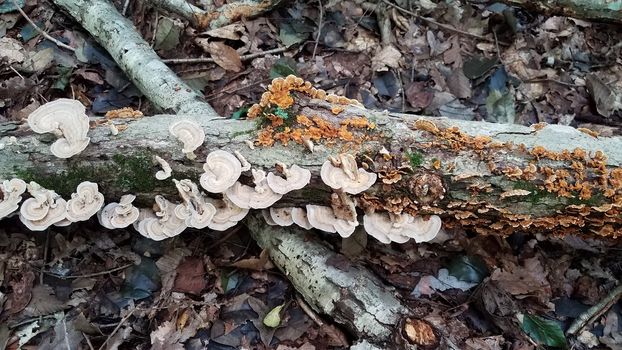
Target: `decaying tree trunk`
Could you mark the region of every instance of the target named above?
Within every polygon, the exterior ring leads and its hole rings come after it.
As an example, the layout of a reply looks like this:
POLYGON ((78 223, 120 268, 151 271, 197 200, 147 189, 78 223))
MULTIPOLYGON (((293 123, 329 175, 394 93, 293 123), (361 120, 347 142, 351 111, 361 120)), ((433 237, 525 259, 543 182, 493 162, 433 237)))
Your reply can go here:
POLYGON ((55 139, 50 135, 34 135, 25 128, 5 124, 0 127, 3 151, 0 155, 0 178, 18 177, 28 181, 34 181, 65 196, 69 195, 82 180, 97 182, 106 197, 112 200, 125 193, 134 193, 143 205, 150 205, 154 194, 176 195, 172 181, 159 181, 153 176, 158 169, 152 158, 157 155, 167 160, 173 169, 173 178, 198 180, 206 154, 216 149, 239 150, 256 169, 273 170, 276 163, 295 164, 311 170, 313 177, 309 186, 286 195, 277 205, 282 206, 329 203, 331 190, 319 179, 319 169, 328 157, 346 151, 359 154, 359 160, 381 176, 372 188, 356 196, 362 209, 440 215, 447 225, 458 224, 474 228, 483 233, 505 234, 518 229, 536 229, 557 233, 580 232, 616 237, 621 221, 617 214, 622 188, 620 164, 622 160, 622 138, 598 138, 566 126, 550 125, 540 129, 519 126, 400 115, 388 115, 351 106, 336 116, 331 111, 331 106, 323 101, 311 100, 298 110, 300 114, 317 116, 336 123, 347 118, 363 116, 376 122, 377 128, 364 131, 365 140, 357 142, 332 140, 330 145, 316 144, 314 153, 295 143, 250 149, 248 142, 257 139, 259 122, 252 120, 224 120, 220 118, 162 115, 127 121, 128 128, 114 137, 107 126, 98 126, 90 131, 91 145, 82 153, 67 160, 57 159, 50 155, 48 144, 55 139), (206 142, 197 151, 197 159, 192 161, 184 157, 180 144, 168 131, 168 125, 182 118, 194 118, 206 131, 206 142))
POLYGON ((360 338, 379 343, 385 342, 392 337, 401 318, 408 314, 407 309, 398 301, 393 292, 367 270, 359 266, 351 266, 346 272, 328 264, 338 254, 315 240, 307 240, 303 229, 292 227, 280 227, 268 226, 259 214, 248 218, 246 222, 254 238, 261 247, 267 249, 273 262, 279 267, 305 299, 316 311, 330 316, 360 338))

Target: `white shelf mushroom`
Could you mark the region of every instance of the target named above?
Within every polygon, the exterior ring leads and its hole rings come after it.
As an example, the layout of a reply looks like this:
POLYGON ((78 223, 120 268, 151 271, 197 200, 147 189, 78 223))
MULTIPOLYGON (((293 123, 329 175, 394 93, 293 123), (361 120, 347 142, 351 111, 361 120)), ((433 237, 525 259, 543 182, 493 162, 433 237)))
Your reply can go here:
POLYGON ((243 171, 247 171, 251 169, 251 165, 245 158, 238 150, 234 150, 234 155, 237 157, 241 164, 241 170, 243 171))
POLYGON ((211 199, 211 203, 216 207, 216 213, 208 225, 208 228, 218 231, 223 231, 234 226, 248 214, 249 209, 240 208, 231 202, 226 195, 223 195, 223 199, 219 200, 211 199))
POLYGON ((138 220, 140 211, 135 207, 132 204, 136 197, 134 195, 128 194, 121 197, 118 203, 108 203, 102 210, 98 212, 98 220, 101 225, 108 229, 124 228, 138 220))
POLYGON ((54 133, 61 137, 51 145, 50 150, 53 155, 59 158, 68 158, 81 152, 88 146, 90 139, 87 135, 89 128, 89 119, 85 112, 85 107, 78 101, 70 99, 59 99, 42 105, 29 115, 28 119, 28 123, 31 129, 37 133, 54 133))
POLYGON ((155 177, 159 180, 164 180, 170 177, 172 173, 172 169, 166 160, 156 155, 155 158, 156 160, 160 165, 162 169, 156 172, 155 177))
POLYGON ((347 193, 354 194, 360 193, 368 189, 375 183, 377 176, 375 173, 370 173, 361 168, 357 168, 356 161, 352 155, 348 154, 340 154, 338 159, 331 157, 322 165, 320 173, 322 179, 325 184, 334 189, 339 189, 347 193))
POLYGON ((366 232, 381 242, 387 244, 391 242, 404 243, 412 238, 418 243, 427 242, 435 238, 441 228, 442 222, 439 216, 431 215, 427 220, 420 216, 413 216, 406 213, 399 214, 379 213, 369 213, 364 215, 363 221, 366 232))
POLYGON ((183 143, 183 153, 190 159, 196 158, 194 151, 203 144, 205 137, 205 133, 203 129, 199 124, 191 120, 185 119, 172 123, 169 128, 170 133, 183 143))
POLYGON ((174 179, 174 182, 184 203, 177 206, 175 210, 177 216, 185 219, 187 226, 199 229, 205 228, 210 223, 216 212, 215 206, 207 201, 205 195, 199 191, 198 186, 188 179, 184 179, 179 181, 174 179))
POLYGON ((278 226, 278 225, 272 218, 270 214, 270 210, 268 209, 264 209, 260 211, 262 215, 267 224, 271 226, 278 226))
POLYGON ((22 194, 26 191, 27 185, 23 180, 14 178, 16 179, 5 180, 0 183, 0 191, 1 195, 0 204, 0 219, 6 217, 14 212, 19 208, 19 204, 22 199, 22 194))
POLYGON ((293 207, 291 216, 294 223, 302 228, 309 230, 313 228, 308 219, 307 216, 306 210, 303 208, 294 208, 293 207))
POLYGON ((345 238, 350 236, 358 225, 358 221, 348 221, 336 217, 331 207, 316 205, 306 205, 307 218, 312 227, 328 232, 334 233, 336 232, 341 236, 345 238))
POLYGON ((230 200, 236 205, 242 208, 251 209, 260 209, 267 208, 282 198, 282 195, 274 192, 267 184, 265 171, 252 169, 251 171, 254 179, 255 187, 251 187, 237 182, 231 187, 226 190, 225 193, 230 200))
POLYGON ((48 228, 48 227, 65 219, 66 215, 66 201, 53 191, 45 189, 35 182, 30 182, 27 188, 32 197, 25 200, 20 209, 20 220, 27 228, 33 231, 42 231, 48 228))
POLYGON ((295 209, 291 207, 275 208, 270 207, 269 210, 269 214, 272 220, 276 225, 281 226, 291 226, 294 222, 292 216, 292 210, 295 209))
POLYGON ((154 208, 155 212, 155 217, 150 217, 146 214, 147 217, 139 222, 136 229, 144 236, 157 241, 176 236, 183 232, 187 227, 184 219, 176 215, 175 209, 176 205, 170 202, 160 195, 156 195, 154 208))
POLYGON ((86 181, 79 184, 75 193, 72 194, 72 198, 67 203, 67 208, 66 219, 72 222, 78 222, 87 220, 98 212, 104 204, 104 196, 98 190, 98 185, 95 183, 86 181))
POLYGON ((282 163, 277 163, 280 169, 285 178, 272 173, 267 173, 267 185, 275 192, 281 194, 285 194, 291 191, 300 189, 309 184, 311 177, 311 172, 296 165, 293 165, 288 169, 286 165, 282 163))
POLYGON ((209 153, 206 159, 206 162, 203 167, 205 172, 200 176, 200 183, 203 188, 209 192, 214 193, 221 193, 234 185, 240 176, 242 171, 242 166, 239 160, 232 154, 228 152, 220 150, 217 150, 209 153))

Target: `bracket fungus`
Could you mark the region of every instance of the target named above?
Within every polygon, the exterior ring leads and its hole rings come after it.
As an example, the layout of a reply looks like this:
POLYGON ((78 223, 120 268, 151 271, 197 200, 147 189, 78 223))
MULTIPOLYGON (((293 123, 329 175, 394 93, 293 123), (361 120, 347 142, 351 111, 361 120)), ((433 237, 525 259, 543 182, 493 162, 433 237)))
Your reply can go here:
POLYGON ((228 199, 224 194, 222 199, 216 200, 212 199, 211 202, 216 208, 216 212, 208 226, 210 229, 218 231, 223 231, 234 226, 248 214, 249 209, 241 208, 237 206, 228 199))
POLYGON ((336 232, 341 236, 345 238, 350 236, 358 225, 358 221, 349 221, 336 217, 334 212, 331 207, 316 205, 306 205, 307 218, 312 227, 328 232, 334 233, 336 232))
POLYGON ((50 150, 53 155, 59 158, 69 158, 79 153, 85 149, 91 139, 87 135, 89 128, 89 119, 85 112, 85 107, 78 101, 70 99, 58 99, 45 104, 38 108, 28 116, 28 123, 31 129, 36 133, 54 133, 61 137, 51 145, 50 150))
POLYGON ((103 205, 104 201, 104 196, 98 190, 98 185, 95 183, 86 181, 79 184, 75 193, 72 194, 72 198, 67 201, 67 208, 66 219, 72 222, 84 221, 88 219, 99 211, 103 205))
POLYGON ((183 143, 183 152, 190 160, 195 158, 194 152, 198 147, 202 145, 205 139, 205 133, 203 129, 199 124, 191 120, 185 119, 172 123, 169 128, 170 133, 183 143))
POLYGON ((399 214, 385 213, 366 213, 363 218, 363 224, 367 233, 383 243, 388 244, 392 242, 400 243, 404 243, 412 238, 418 243, 427 242, 435 238, 441 228, 442 223, 439 216, 433 215, 426 219, 420 216, 413 216, 406 213, 399 214))
POLYGON ((6 217, 14 212, 19 208, 19 204, 22 198, 22 194, 26 191, 27 185, 23 180, 14 178, 16 179, 5 180, 0 183, 0 219, 6 217))
POLYGON ((227 189, 225 193, 230 200, 236 205, 242 208, 251 209, 262 209, 267 208, 282 198, 282 195, 274 192, 267 184, 266 175, 265 171, 252 169, 251 171, 254 179, 255 187, 251 187, 237 182, 231 187, 227 189))
POLYGON ((154 207, 155 216, 150 216, 146 214, 146 218, 140 221, 137 226, 137 230, 144 236, 157 241, 176 236, 183 232, 187 227, 184 218, 180 218, 175 211, 176 205, 170 202, 160 195, 156 195, 154 207))
POLYGON ((251 165, 242 154, 238 150, 234 150, 234 155, 237 157, 241 164, 241 170, 243 171, 247 171, 251 169, 251 165))
POLYGON ((101 225, 108 229, 124 228, 138 220, 140 211, 132 204, 136 197, 133 195, 128 194, 121 197, 118 203, 108 203, 98 214, 98 220, 101 225))
POLYGON ((234 185, 240 176, 242 171, 242 166, 237 157, 230 153, 222 150, 216 150, 208 154, 203 168, 205 172, 200 176, 200 183, 203 188, 209 192, 214 193, 221 193, 234 185))
POLYGON ((272 220, 276 225, 281 226, 291 226, 294 222, 292 216, 292 210, 295 209, 291 207, 275 208, 271 207, 269 210, 269 215, 272 220))
POLYGON ((66 201, 53 191, 45 189, 35 182, 31 182, 27 185, 28 191, 32 197, 25 200, 20 209, 20 220, 27 228, 33 231, 43 231, 53 224, 60 222, 66 218, 66 201))
POLYGON ((164 180, 170 177, 172 173, 172 169, 166 160, 156 155, 155 158, 156 160, 160 165, 162 169, 156 172, 155 177, 159 180, 164 180))
POLYGON ((378 175, 366 171, 362 168, 358 168, 355 158, 350 154, 341 153, 338 158, 331 157, 322 165, 320 173, 323 182, 330 187, 334 189, 339 189, 347 193, 354 194, 360 193, 370 188, 376 181, 378 175))
POLYGON ((178 217, 185 219, 186 225, 189 227, 200 229, 207 227, 212 220, 216 212, 216 208, 212 203, 208 202, 205 195, 199 191, 198 186, 189 179, 178 180, 174 179, 175 184, 184 203, 176 206, 175 212, 178 217))
POLYGON ((303 208, 292 208, 292 212, 291 214, 293 222, 300 227, 309 230, 313 228, 313 227, 308 220, 306 210, 303 208))
POLYGON ((285 194, 291 191, 300 189, 309 184, 311 177, 311 172, 296 165, 292 165, 289 169, 284 163, 277 163, 277 169, 284 177, 284 178, 273 173, 268 173, 266 180, 269 187, 276 193, 281 194, 285 194))

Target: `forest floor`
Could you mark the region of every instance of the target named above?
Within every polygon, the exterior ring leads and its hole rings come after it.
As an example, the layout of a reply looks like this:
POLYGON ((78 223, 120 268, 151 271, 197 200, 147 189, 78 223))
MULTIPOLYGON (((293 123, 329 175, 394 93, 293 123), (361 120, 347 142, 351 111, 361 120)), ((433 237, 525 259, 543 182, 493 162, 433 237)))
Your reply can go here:
MULTIPOLYGON (((541 122, 587 128, 606 136, 620 135, 622 78, 620 26, 534 13, 500 4, 486 5, 459 1, 435 3, 427 0, 400 1, 398 8, 387 2, 328 1, 290 2, 262 16, 210 30, 196 28, 144 0, 116 1, 159 55, 192 87, 201 92, 222 116, 242 119, 273 77, 295 74, 328 91, 360 100, 367 108, 463 119, 529 125, 541 122), (211 56, 211 61, 188 63, 185 59, 211 56)), ((274 268, 241 225, 224 232, 190 230, 173 239, 154 243, 131 230, 105 231, 95 220, 68 227, 54 227, 43 232, 30 232, 15 218, 0 221, 0 348, 79 349, 344 349, 353 338, 327 315, 315 315, 298 295, 284 275, 274 268), (265 325, 274 319, 278 306, 283 306, 276 328, 265 325)), ((616 242, 575 236, 551 237, 536 232, 517 232, 508 237, 480 236, 454 228, 443 243, 388 245, 357 235, 349 240, 314 231, 346 258, 332 262, 338 269, 360 263, 376 273, 420 317, 448 332, 448 338, 458 349, 521 350, 540 348, 622 349, 622 309, 616 298, 600 307, 602 312, 569 337, 564 332, 584 311, 605 300, 622 276, 622 251, 616 242)), ((44 102, 63 97, 79 99, 94 120, 109 111, 128 106, 147 115, 157 113, 108 55, 75 21, 50 2, 29 0, 22 8, 30 20, 54 38, 76 49, 67 50, 44 38, 13 6, 13 0, 0 1, 0 121, 21 121, 44 102)))

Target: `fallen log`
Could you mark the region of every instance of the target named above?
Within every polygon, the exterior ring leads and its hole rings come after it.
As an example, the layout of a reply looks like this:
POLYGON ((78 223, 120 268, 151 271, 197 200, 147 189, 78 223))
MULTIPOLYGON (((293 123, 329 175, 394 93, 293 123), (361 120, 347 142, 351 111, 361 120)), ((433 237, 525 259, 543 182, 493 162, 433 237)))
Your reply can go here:
MULTIPOLYGON (((313 180, 304 188, 287 194, 274 206, 303 206, 307 204, 330 204, 332 190, 320 180, 320 169, 327 158, 345 152, 356 154, 359 165, 378 175, 378 180, 370 189, 353 196, 359 210, 441 216, 445 225, 461 225, 486 234, 508 234, 517 230, 536 230, 561 234, 572 232, 616 237, 621 225, 619 210, 622 193, 622 141, 619 137, 603 138, 565 126, 555 125, 528 127, 384 113, 349 105, 339 105, 322 100, 299 98, 287 123, 291 134, 325 132, 314 145, 313 152, 295 140, 289 140, 264 117, 253 120, 224 120, 218 117, 197 117, 178 115, 161 115, 136 119, 123 119, 128 128, 113 137, 107 125, 97 125, 88 132, 92 142, 83 152, 69 159, 57 159, 50 154, 48 144, 56 139, 47 135, 33 134, 27 127, 4 123, 0 127, 0 179, 17 177, 27 181, 35 181, 67 198, 82 180, 96 182, 107 199, 112 201, 127 193, 138 195, 138 204, 150 205, 154 195, 162 194, 174 200, 177 191, 172 181, 159 181, 154 176, 157 170, 156 155, 168 161, 173 170, 173 178, 198 181, 206 155, 213 150, 239 151, 255 169, 274 170, 277 163, 295 164, 311 171, 313 180), (171 122, 186 118, 195 120, 206 132, 206 142, 196 151, 197 159, 189 160, 181 150, 182 146, 167 130, 171 122)), ((242 181, 251 182, 247 173, 242 181)))
POLYGON ((553 0, 541 1, 519 0, 503 0, 502 2, 510 5, 519 6, 531 11, 539 12, 546 16, 554 16, 554 15, 571 17, 588 20, 604 22, 622 23, 622 1, 616 0, 612 1, 602 0, 553 0))

